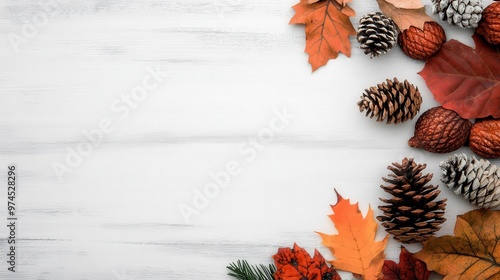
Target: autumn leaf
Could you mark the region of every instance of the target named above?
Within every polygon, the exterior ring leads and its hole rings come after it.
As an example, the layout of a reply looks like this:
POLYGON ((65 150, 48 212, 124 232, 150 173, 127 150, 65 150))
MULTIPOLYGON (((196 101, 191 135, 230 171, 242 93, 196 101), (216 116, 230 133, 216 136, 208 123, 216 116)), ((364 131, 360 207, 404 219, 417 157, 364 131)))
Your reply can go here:
POLYGON ((307 251, 296 244, 294 244, 293 249, 289 248, 279 248, 278 253, 273 256, 277 270, 273 277, 277 280, 300 280, 304 279, 313 280, 320 280, 324 279, 339 280, 341 279, 337 272, 333 268, 328 266, 322 255, 316 250, 312 259, 307 251))
POLYGON ((424 29, 424 23, 428 21, 434 21, 431 17, 426 14, 424 5, 418 0, 405 1, 397 0, 377 0, 379 7, 384 14, 389 17, 392 18, 401 31, 408 29, 410 26, 414 26, 422 30, 424 29))
POLYGON ((326 64, 328 60, 337 58, 340 51, 348 57, 351 55, 351 45, 348 37, 357 34, 349 18, 355 15, 354 10, 345 4, 352 0, 324 0, 315 2, 308 0, 300 0, 300 2, 293 7, 295 14, 290 21, 290 24, 305 24, 306 42, 305 52, 309 53, 309 62, 312 66, 313 71, 326 64))
POLYGON ((394 261, 388 260, 385 261, 383 267, 383 278, 380 280, 425 280, 429 279, 430 272, 423 261, 417 259, 414 255, 407 251, 405 247, 401 246, 401 250, 399 260, 399 264, 396 264, 394 261))
POLYGON ((362 275, 364 279, 376 280, 381 272, 385 257, 384 250, 388 240, 388 235, 381 241, 375 241, 375 237, 377 226, 373 216, 373 211, 370 207, 367 214, 364 219, 357 204, 350 204, 349 199, 344 199, 337 193, 338 203, 332 206, 333 214, 329 216, 338 232, 338 235, 330 235, 319 233, 323 241, 323 245, 330 249, 331 253, 335 256, 335 260, 329 261, 335 269, 349 271, 358 275, 362 275))
POLYGON ((433 94, 435 99, 445 108, 453 110, 458 113, 461 117, 466 119, 487 117, 491 115, 495 118, 500 118, 500 48, 489 45, 478 35, 474 33, 473 38, 476 46, 476 50, 455 40, 451 40, 445 43, 440 50, 435 55, 428 59, 423 69, 419 74, 423 77, 427 85, 433 94))
POLYGON ((423 250, 415 254, 417 258, 423 260, 431 271, 435 271, 441 275, 445 275, 444 280, 457 279, 500 279, 500 211, 480 209, 474 210, 458 216, 454 231, 455 236, 450 236, 434 237, 427 240, 424 244, 423 250))
POLYGON ((419 9, 423 7, 424 7, 420 0, 403 0, 405 1, 397 0, 386 0, 384 1, 392 5, 396 8, 409 9, 419 9))

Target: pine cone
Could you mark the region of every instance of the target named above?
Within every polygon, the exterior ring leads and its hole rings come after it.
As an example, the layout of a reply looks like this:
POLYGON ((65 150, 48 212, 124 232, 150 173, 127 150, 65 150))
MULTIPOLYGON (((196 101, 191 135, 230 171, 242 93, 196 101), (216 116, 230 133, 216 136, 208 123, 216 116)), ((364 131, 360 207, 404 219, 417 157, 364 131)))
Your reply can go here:
POLYGON ((360 48, 363 49, 365 54, 369 54, 372 57, 387 53, 395 44, 397 39, 397 28, 392 20, 380 12, 374 12, 363 16, 360 20, 357 35, 357 39, 360 44, 360 48))
POLYGON ((495 45, 500 45, 500 2, 494 2, 484 9, 482 16, 482 20, 480 21, 477 29, 477 33, 483 36, 490 44, 495 45))
POLYGON ((411 147, 419 148, 436 153, 447 153, 458 149, 464 145, 468 139, 472 124, 470 121, 462 118, 455 112, 439 106, 430 109, 423 113, 416 122, 414 136, 408 140, 408 145, 411 147))
POLYGON ((443 172, 442 173, 441 181, 449 188, 453 190, 456 195, 461 195, 472 204, 484 208, 492 208, 500 206, 500 168, 491 164, 488 160, 476 159, 473 155, 470 159, 464 154, 459 154, 449 158, 447 162, 441 162, 440 166, 443 172))
POLYGON ((383 178, 384 181, 391 184, 387 186, 381 185, 382 189, 394 197, 387 199, 380 198, 381 201, 389 204, 377 207, 383 211, 384 216, 378 216, 377 218, 391 235, 393 235, 395 239, 403 243, 413 243, 425 241, 441 228, 441 224, 445 221, 444 212, 446 205, 446 199, 438 201, 434 201, 440 192, 437 186, 430 185, 425 186, 432 178, 432 174, 422 175, 422 171, 427 165, 416 164, 413 159, 404 158, 402 164, 394 163, 387 168, 395 174, 390 174, 388 178, 383 178))
POLYGON ((481 14, 483 11, 482 4, 481 0, 432 0, 433 6, 433 13, 438 14, 441 19, 448 22, 451 25, 456 25, 465 28, 476 28, 481 18, 481 14))
POLYGON ((366 111, 366 116, 370 115, 370 118, 377 117, 377 121, 381 122, 386 118, 388 124, 393 123, 397 124, 412 119, 419 111, 422 99, 418 88, 411 84, 406 80, 400 83, 396 77, 393 81, 386 79, 386 82, 377 85, 377 87, 371 87, 365 91, 361 97, 361 101, 357 103, 361 112, 366 111))
POLYGON ((414 26, 413 26, 399 33, 398 38, 398 43, 401 47, 404 53, 412 58, 420 60, 425 60, 438 51, 446 41, 446 35, 444 29, 437 23, 433 21, 425 22, 423 30, 414 26))

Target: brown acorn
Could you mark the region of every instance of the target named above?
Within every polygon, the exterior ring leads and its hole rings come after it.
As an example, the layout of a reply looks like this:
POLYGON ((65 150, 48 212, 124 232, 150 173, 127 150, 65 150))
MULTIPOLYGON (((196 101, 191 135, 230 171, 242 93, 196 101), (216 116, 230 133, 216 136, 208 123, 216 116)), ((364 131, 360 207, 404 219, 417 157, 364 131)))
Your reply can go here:
POLYGON ((462 118, 455 112, 439 106, 430 109, 423 113, 416 122, 414 135, 408 142, 409 146, 426 150, 430 152, 439 153, 447 153, 456 150, 464 145, 467 141, 472 124, 470 121, 462 118))
POLYGON ((475 153, 483 157, 488 158, 500 158, 500 119, 491 119, 478 122, 473 125, 470 133, 469 142, 470 149, 475 153))
POLYGON ((424 22, 424 30, 413 26, 401 32, 398 37, 398 43, 401 47, 404 53, 415 59, 421 60, 425 60, 438 51, 446 41, 446 35, 444 30, 437 22, 431 21, 424 22))
POLYGON ((493 45, 500 45, 500 2, 494 2, 484 9, 482 14, 482 18, 480 22, 476 31, 485 38, 487 42, 493 45))

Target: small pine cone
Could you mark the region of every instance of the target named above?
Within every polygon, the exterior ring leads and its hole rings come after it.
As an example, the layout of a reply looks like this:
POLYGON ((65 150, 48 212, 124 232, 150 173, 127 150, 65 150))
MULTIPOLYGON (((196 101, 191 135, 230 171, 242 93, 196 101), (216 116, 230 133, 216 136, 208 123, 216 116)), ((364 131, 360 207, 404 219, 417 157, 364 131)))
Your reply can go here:
POLYGON ((360 48, 363 49, 365 54, 369 54, 372 57, 387 53, 395 44, 397 39, 397 28, 392 20, 380 12, 374 12, 363 16, 360 20, 357 35, 357 39, 360 44, 360 48))
POLYGON ((422 171, 427 165, 416 164, 413 159, 404 158, 401 164, 395 163, 387 167, 395 174, 390 174, 388 178, 382 179, 390 185, 387 186, 381 185, 382 189, 394 197, 388 199, 380 198, 381 201, 388 204, 377 207, 382 210, 384 215, 376 217, 386 229, 387 232, 393 235, 395 239, 403 243, 413 243, 425 241, 441 228, 441 224, 445 221, 444 214, 446 203, 446 199, 435 201, 440 192, 437 186, 430 185, 426 185, 432 178, 432 174, 422 175, 422 171))
POLYGON ((410 28, 399 33, 398 38, 398 42, 404 53, 412 58, 420 60, 425 60, 437 52, 446 41, 446 35, 444 30, 437 22, 429 21, 425 22, 423 30, 414 26, 410 26, 410 28))
POLYGON ((411 84, 406 80, 400 83, 396 77, 393 81, 386 79, 386 82, 377 85, 377 87, 370 87, 369 89, 365 89, 365 93, 361 96, 361 100, 357 104, 361 112, 366 111, 366 116, 370 115, 370 118, 377 117, 377 121, 381 122, 387 118, 387 124, 393 123, 396 124, 410 120, 418 113, 422 102, 422 98, 418 89, 418 88, 411 84))
POLYGON ((470 134, 469 141, 469 145, 471 150, 475 153, 483 157, 490 158, 500 158, 500 119, 489 119, 476 122, 472 127, 470 134))
POLYGON ((476 28, 481 18, 483 10, 481 0, 432 0, 433 6, 433 13, 438 14, 441 19, 448 22, 451 25, 455 25, 459 26, 463 28, 476 28))
POLYGON ((421 148, 430 152, 439 153, 447 153, 455 150, 463 146, 467 141, 472 124, 470 121, 462 118, 455 112, 439 106, 430 109, 423 113, 416 122, 414 135, 408 142, 409 146, 417 148, 421 148))
POLYGON ((469 158, 464 154, 459 154, 449 158, 447 162, 441 162, 440 166, 443 172, 442 173, 441 181, 449 188, 453 190, 456 195, 461 195, 472 204, 482 208, 492 208, 500 206, 500 167, 493 165, 487 160, 477 159, 473 156, 469 158))
POLYGON ((479 23, 479 25, 476 31, 486 39, 486 41, 493 45, 500 45, 500 2, 494 2, 484 9, 482 16, 482 20, 479 23))

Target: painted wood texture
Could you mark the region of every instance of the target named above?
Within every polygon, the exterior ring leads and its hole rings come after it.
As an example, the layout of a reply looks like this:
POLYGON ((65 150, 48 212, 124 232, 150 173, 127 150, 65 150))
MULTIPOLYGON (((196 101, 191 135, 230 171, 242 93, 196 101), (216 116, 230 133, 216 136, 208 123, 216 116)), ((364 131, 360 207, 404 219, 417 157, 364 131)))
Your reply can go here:
MULTIPOLYGON (((268 263, 278 247, 291 246, 296 242, 312 253, 315 247, 330 258, 314 231, 335 232, 327 217, 335 200, 333 189, 359 203, 363 212, 371 205, 378 215, 379 197, 385 195, 379 187, 390 163, 409 156, 428 164, 427 171, 435 174, 432 183, 439 184, 439 162, 449 156, 431 154, 407 147, 415 121, 395 126, 378 123, 359 113, 356 103, 364 89, 391 78, 407 79, 419 87, 424 99, 423 110, 437 105, 418 73, 424 64, 404 56, 398 47, 379 59, 371 59, 362 53, 354 39, 351 59, 341 56, 313 74, 304 51, 304 27, 288 25, 294 1, 189 0, 185 1, 96 1, 2 0, 0 12, 0 180, 0 220, 7 222, 6 174, 8 165, 15 164, 18 170, 16 273, 7 272, 7 226, 1 226, 0 279, 229 279, 225 265, 238 259, 247 259, 253 263, 268 263), (183 215, 181 209, 195 209, 190 215, 183 215), (219 180, 223 188, 213 186, 219 180)), ((448 198, 447 221, 440 234, 451 234, 456 215, 472 209, 465 201, 442 188, 442 196, 448 198)), ((355 26, 362 15, 377 10, 376 1, 360 0, 351 4, 358 14, 352 19, 355 26)), ((471 45, 470 32, 442 24, 449 36, 471 45)), ((397 260, 400 245, 391 239, 387 251, 388 258, 397 260)), ((343 273, 344 279, 352 279, 351 274, 343 273)), ((417 246, 409 246, 410 251, 419 250, 417 246)), ((467 147, 457 151, 471 153, 467 147)))

